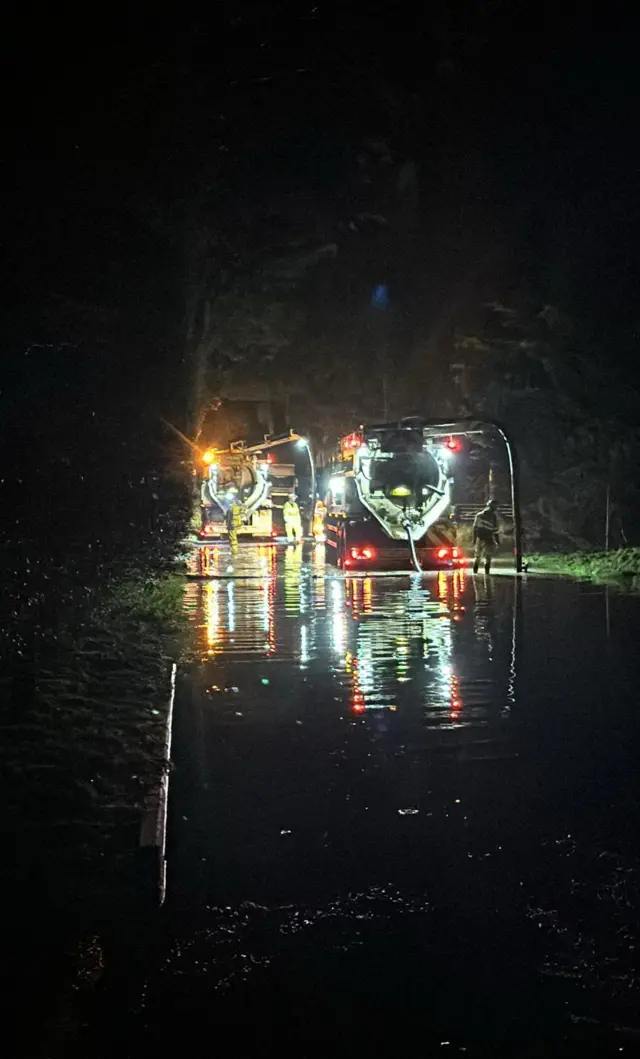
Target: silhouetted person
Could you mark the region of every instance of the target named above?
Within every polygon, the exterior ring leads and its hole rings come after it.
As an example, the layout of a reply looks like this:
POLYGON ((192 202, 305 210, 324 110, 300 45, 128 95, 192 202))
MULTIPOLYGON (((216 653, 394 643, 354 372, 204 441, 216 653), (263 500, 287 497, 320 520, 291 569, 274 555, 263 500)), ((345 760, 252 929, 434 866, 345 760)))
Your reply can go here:
POLYGON ((486 575, 490 573, 491 563, 492 558, 497 550, 499 543, 497 505, 497 501, 490 499, 485 507, 477 513, 473 525, 473 535, 475 548, 473 572, 478 573, 480 562, 484 559, 484 567, 486 575))

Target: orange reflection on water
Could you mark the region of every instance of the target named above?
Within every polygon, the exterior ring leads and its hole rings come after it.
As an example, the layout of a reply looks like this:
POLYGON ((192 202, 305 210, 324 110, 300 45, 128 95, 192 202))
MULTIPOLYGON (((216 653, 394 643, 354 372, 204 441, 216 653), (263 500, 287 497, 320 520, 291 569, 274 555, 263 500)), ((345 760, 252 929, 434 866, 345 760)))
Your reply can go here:
POLYGON ((206 628, 206 641, 209 656, 216 654, 216 646, 220 637, 220 603, 219 599, 220 581, 211 581, 205 587, 204 604, 206 628))
POLYGON ((436 581, 436 583, 438 598, 441 602, 447 602, 449 594, 449 581, 446 572, 443 571, 439 571, 436 581))
POLYGON ((351 652, 347 652, 344 659, 346 672, 351 678, 352 687, 351 694, 351 710, 355 713, 361 713, 365 711, 366 707, 365 697, 360 685, 358 669, 358 660, 353 656, 351 652))
POLYGON ((362 583, 363 607, 364 613, 371 613, 372 603, 372 581, 370 577, 365 577, 362 583))
POLYGON ((351 607, 353 616, 357 619, 361 609, 361 582, 359 578, 347 577, 345 580, 345 605, 351 607))
POLYGON ((458 677, 454 674, 451 675, 450 706, 451 716, 452 720, 458 720, 463 706, 461 695, 460 682, 458 677))

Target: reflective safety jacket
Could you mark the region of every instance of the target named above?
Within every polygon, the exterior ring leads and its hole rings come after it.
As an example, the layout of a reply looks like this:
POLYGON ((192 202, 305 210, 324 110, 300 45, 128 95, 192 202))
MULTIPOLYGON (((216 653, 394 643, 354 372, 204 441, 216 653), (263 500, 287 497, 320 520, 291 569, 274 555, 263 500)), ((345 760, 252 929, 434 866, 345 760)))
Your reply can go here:
POLYGON ((286 501, 283 507, 283 517, 285 521, 290 523, 299 522, 301 518, 300 511, 298 504, 294 501, 286 501))
POLYGON ((236 502, 232 503, 227 512, 226 519, 228 530, 236 530, 242 526, 243 522, 241 505, 236 502))
POLYGON ((474 539, 478 539, 489 542, 495 542, 498 532, 498 518, 496 510, 486 507, 475 515, 473 526, 474 539))

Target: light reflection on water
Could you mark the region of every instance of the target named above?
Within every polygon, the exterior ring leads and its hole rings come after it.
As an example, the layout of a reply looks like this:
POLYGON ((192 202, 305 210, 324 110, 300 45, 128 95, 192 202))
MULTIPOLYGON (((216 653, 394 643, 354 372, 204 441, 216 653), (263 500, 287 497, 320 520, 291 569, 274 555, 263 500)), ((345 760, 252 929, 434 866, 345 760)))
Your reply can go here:
MULTIPOLYGON (((169 892, 178 942, 146 993, 155 1006, 146 1024, 160 1027, 179 1010, 178 1046, 187 1020, 175 999, 186 1000, 210 1032, 227 1020, 236 985, 239 1027, 265 996, 264 1024, 280 1006, 286 1019, 309 996, 308 1024, 315 1035, 318 1011, 345 997, 351 1013, 354 983, 363 985, 362 1015, 355 1016, 352 1055, 362 1051, 362 1027, 371 1025, 371 999, 384 983, 393 1046, 380 1050, 378 1012, 374 1021, 372 1050, 395 1055, 398 1028, 412 1012, 429 1055, 455 1039, 468 1054, 517 1055, 541 1023, 536 973, 571 986, 553 1012, 581 995, 580 1010, 591 1016, 603 997, 623 996, 625 1012, 637 1010, 637 856, 625 853, 637 846, 637 715, 631 679, 636 613, 623 599, 613 616, 576 585, 536 579, 525 585, 529 652, 521 651, 520 582, 504 576, 474 578, 462 570, 423 577, 345 576, 324 564, 323 550, 267 546, 196 557, 186 597, 198 658, 176 710, 176 782, 169 892), (488 1049, 478 1052, 475 1016, 465 1020, 459 997, 475 997, 486 984, 475 1010, 486 1010, 488 1049), (512 1052, 490 1035, 504 1024, 505 1003, 518 1047, 512 1052), (400 969, 394 994, 389 969, 409 967, 419 988, 413 993, 400 969), (436 1002, 426 1003, 423 982, 442 984, 436 1002), (603 640, 611 623, 629 638, 619 644, 603 640)), ((541 1046, 530 1054, 565 1054, 541 1046)))
POLYGON ((291 665, 300 676, 286 679, 311 681, 319 685, 331 681, 340 701, 356 715, 377 710, 421 712, 420 723, 426 727, 451 728, 487 725, 492 718, 506 717, 516 698, 516 602, 514 582, 503 578, 498 589, 482 577, 472 578, 463 570, 441 572, 425 578, 360 576, 344 576, 324 563, 324 547, 264 545, 240 547, 234 555, 226 545, 204 546, 194 551, 190 571, 198 577, 187 584, 186 603, 201 661, 225 658, 226 662, 260 659, 291 665), (493 597, 500 592, 499 607, 493 597))

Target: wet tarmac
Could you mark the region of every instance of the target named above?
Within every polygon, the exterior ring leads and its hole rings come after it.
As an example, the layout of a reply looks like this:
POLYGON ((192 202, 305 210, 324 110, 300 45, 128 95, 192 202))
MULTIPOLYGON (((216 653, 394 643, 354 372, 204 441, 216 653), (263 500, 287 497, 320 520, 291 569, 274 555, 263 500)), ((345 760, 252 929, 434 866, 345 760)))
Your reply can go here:
POLYGON ((194 660, 182 671, 175 708, 164 941, 146 978, 139 1014, 147 1043, 166 1049, 194 1040, 241 1054, 376 1055, 557 1056, 636 1054, 640 1040, 638 796, 640 790, 636 643, 640 601, 602 588, 556 579, 470 576, 465 570, 416 576, 345 575, 324 563, 324 547, 242 546, 234 557, 226 546, 194 549, 186 599, 192 631, 194 660))

